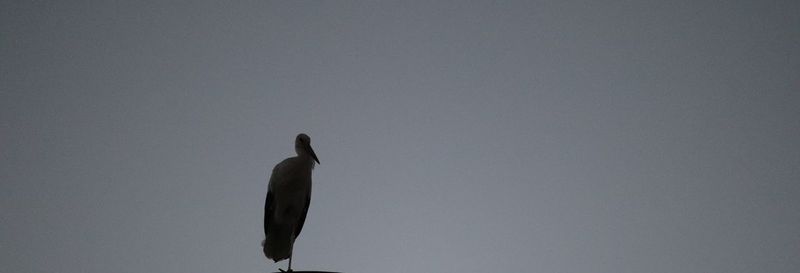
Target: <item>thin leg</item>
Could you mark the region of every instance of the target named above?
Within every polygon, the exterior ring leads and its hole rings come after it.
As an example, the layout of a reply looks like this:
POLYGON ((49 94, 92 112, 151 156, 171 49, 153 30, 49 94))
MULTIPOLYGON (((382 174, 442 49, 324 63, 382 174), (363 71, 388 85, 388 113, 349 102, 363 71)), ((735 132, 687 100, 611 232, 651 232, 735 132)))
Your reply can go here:
POLYGON ((288 264, 288 268, 289 269, 285 270, 278 268, 280 272, 288 273, 289 272, 293 272, 292 268, 291 270, 292 256, 290 251, 289 261, 288 264))
POLYGON ((293 250, 293 245, 294 241, 293 239, 290 245, 290 250, 288 266, 288 272, 292 272, 291 266, 292 262, 293 250))
POLYGON ((290 247, 290 251, 288 265, 288 269, 284 271, 283 269, 278 268, 280 272, 285 272, 283 273, 292 272, 294 271, 291 269, 293 249, 293 242, 291 242, 290 247))

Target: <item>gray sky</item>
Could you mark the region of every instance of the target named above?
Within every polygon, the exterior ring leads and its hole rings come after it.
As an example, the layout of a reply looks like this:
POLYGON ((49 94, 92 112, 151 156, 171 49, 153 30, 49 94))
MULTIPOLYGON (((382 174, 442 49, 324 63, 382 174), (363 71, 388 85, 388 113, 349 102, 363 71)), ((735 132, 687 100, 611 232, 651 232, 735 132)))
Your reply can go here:
POLYGON ((3 1, 0 12, 0 272, 266 272, 286 265, 268 262, 261 252, 263 203, 271 166, 292 154, 295 134, 307 132, 322 163, 315 171, 313 198, 306 226, 295 247, 294 269, 358 272, 612 272, 617 273, 800 272, 800 38, 800 1, 568 1, 392 3, 331 1, 274 3, 267 1, 229 3, 142 1, 3 1))

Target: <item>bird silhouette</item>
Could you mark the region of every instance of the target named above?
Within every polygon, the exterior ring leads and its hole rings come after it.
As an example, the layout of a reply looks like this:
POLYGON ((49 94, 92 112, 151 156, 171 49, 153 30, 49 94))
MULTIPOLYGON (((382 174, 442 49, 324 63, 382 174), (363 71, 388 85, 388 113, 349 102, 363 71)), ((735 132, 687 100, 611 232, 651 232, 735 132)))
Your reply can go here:
POLYGON ((262 242, 263 251, 266 257, 276 262, 289 259, 287 271, 278 268, 282 272, 291 272, 292 253, 294 242, 302 230, 309 207, 311 195, 312 181, 311 173, 316 163, 320 163, 310 144, 310 137, 302 133, 296 136, 295 145, 296 156, 285 159, 274 167, 269 181, 265 204, 264 225, 265 238, 262 242))

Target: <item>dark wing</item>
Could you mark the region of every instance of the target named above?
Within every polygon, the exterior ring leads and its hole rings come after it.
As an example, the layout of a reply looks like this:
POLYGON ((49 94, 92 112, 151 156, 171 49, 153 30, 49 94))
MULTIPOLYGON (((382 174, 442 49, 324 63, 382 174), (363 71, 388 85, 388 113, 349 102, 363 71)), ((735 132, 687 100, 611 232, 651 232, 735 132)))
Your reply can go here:
POLYGON ((276 179, 278 179, 280 167, 286 163, 286 159, 278 164, 274 167, 270 176, 268 184, 268 189, 265 202, 264 217, 264 227, 265 239, 268 234, 268 227, 270 222, 274 215, 275 206, 274 201, 275 197, 271 190, 273 184, 276 179))
POLYGON ((309 208, 310 202, 310 193, 307 198, 297 226, 296 226, 294 234, 295 238, 299 235, 302 230, 309 208))
POLYGON ((271 190, 268 190, 266 197, 265 203, 264 222, 264 230, 265 238, 268 234, 268 229, 269 223, 272 217, 274 212, 273 197, 271 190))

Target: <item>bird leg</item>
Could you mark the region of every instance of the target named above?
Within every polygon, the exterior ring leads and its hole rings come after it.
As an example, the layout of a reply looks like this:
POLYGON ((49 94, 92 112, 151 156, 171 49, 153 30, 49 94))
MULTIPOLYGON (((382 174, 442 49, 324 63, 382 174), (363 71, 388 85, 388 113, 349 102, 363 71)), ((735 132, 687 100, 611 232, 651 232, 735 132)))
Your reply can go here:
POLYGON ((279 268, 279 271, 282 272, 286 273, 287 272, 293 272, 293 270, 291 268, 293 248, 293 244, 294 243, 290 244, 290 252, 288 264, 288 269, 284 271, 284 270, 279 268))
POLYGON ((290 250, 288 266, 288 272, 292 272, 291 266, 292 262, 293 250, 293 246, 294 240, 292 240, 290 246, 290 250))
POLYGON ((294 271, 291 268, 291 256, 290 254, 288 268, 287 270, 284 270, 280 268, 279 269, 280 272, 289 273, 294 271))
POLYGON ((293 272, 293 270, 291 268, 291 254, 289 258, 289 262, 288 269, 286 270, 284 270, 280 268, 278 268, 279 271, 285 273, 293 272))

